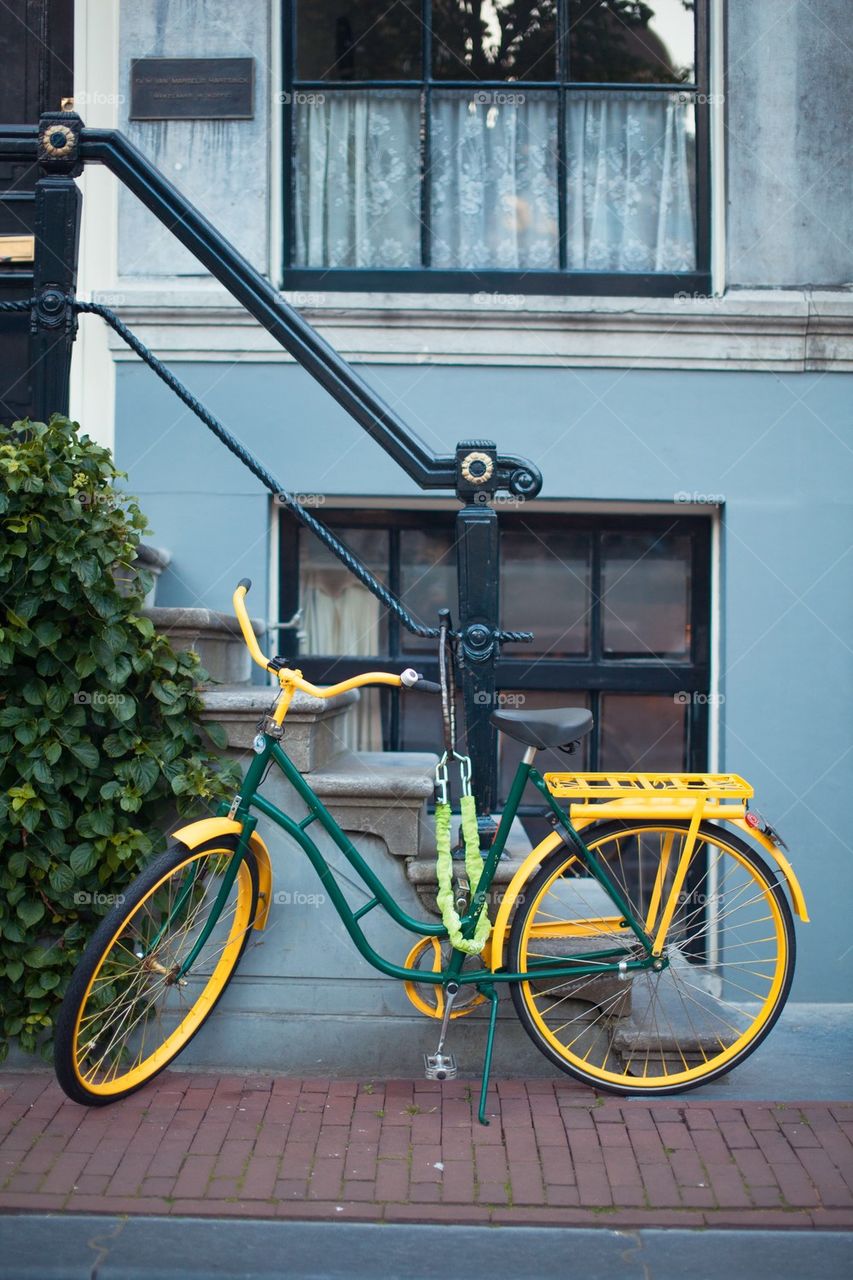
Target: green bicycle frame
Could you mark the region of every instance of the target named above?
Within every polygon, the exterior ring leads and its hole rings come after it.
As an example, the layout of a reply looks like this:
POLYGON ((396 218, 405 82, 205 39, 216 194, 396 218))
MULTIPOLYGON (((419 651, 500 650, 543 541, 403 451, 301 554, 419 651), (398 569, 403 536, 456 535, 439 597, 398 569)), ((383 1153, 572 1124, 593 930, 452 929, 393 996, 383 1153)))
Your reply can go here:
POLYGON ((417 936, 448 937, 443 924, 416 919, 404 911, 273 737, 262 735, 264 745, 249 765, 240 792, 231 807, 222 806, 219 816, 230 816, 243 824, 237 847, 228 864, 216 900, 201 933, 182 964, 178 976, 183 976, 190 970, 217 921, 249 846, 249 839, 258 821, 252 809, 272 820, 298 843, 312 864, 358 951, 373 967, 392 978, 439 985, 522 981, 543 970, 551 977, 571 976, 650 968, 653 962, 651 941, 602 859, 589 849, 555 801, 540 774, 524 760, 519 762, 493 843, 485 856, 482 876, 461 923, 464 936, 472 936, 481 907, 489 891, 526 785, 530 782, 541 792, 572 850, 607 893, 624 920, 631 942, 639 941, 645 954, 639 959, 624 959, 631 951, 629 946, 584 955, 582 964, 567 957, 545 958, 521 974, 504 969, 461 971, 466 955, 455 949, 446 967, 437 972, 396 964, 379 955, 370 944, 358 922, 378 906, 404 928, 417 936), (317 820, 373 896, 357 910, 350 907, 329 864, 306 829, 317 820), (298 822, 257 792, 271 762, 279 768, 307 808, 307 815, 298 822))

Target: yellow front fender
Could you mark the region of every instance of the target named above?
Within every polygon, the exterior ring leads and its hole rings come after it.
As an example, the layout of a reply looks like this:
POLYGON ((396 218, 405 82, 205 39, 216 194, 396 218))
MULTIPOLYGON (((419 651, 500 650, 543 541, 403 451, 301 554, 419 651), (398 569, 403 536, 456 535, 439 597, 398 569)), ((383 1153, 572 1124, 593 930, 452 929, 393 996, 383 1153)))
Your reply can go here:
MULTIPOLYGON (((222 817, 216 817, 196 821, 172 833, 172 838, 193 849, 225 835, 239 835, 243 825, 235 820, 222 817)), ((255 830, 249 838, 249 845, 256 859, 259 881, 259 904, 253 925, 255 929, 262 930, 266 926, 272 893, 272 876, 270 855, 264 842, 255 830)))

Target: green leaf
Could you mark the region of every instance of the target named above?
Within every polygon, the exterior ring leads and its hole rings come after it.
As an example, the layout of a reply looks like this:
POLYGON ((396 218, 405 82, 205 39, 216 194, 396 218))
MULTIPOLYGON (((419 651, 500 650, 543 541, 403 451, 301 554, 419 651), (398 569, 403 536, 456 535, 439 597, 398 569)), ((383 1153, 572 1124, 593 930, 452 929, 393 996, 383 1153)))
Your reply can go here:
POLYGON ((24 966, 22 962, 18 960, 10 960, 5 965, 6 976, 10 981, 15 982, 19 981, 24 971, 24 966))
POLYGON ((148 757, 137 757, 129 763, 129 776, 141 793, 145 794, 154 786, 159 776, 159 768, 156 761, 148 757))
POLYGON ((70 752, 86 769, 95 769, 99 763, 100 757, 96 748, 89 742, 82 741, 70 744, 70 752))
MULTIPOLYGON (((33 632, 41 644, 45 647, 51 647, 61 638, 62 632, 55 622, 48 620, 42 620, 34 625, 33 632)), ((31 562, 30 567, 31 572, 38 567, 45 567, 44 563, 39 565, 40 561, 50 562, 49 556, 41 556, 38 561, 31 562)))
POLYGON ((204 728, 207 735, 217 748, 224 750, 228 745, 227 733, 223 726, 216 722, 204 722, 204 728))
POLYGON ((17 915, 23 922, 26 927, 31 928, 43 918, 45 911, 44 903, 38 899, 25 899, 18 903, 17 908, 17 915))
POLYGON ((112 704, 110 708, 115 719, 122 723, 126 723, 134 719, 137 714, 137 702, 131 695, 123 694, 121 700, 112 704))
POLYGON ((50 765, 44 758, 35 760, 33 767, 33 776, 41 785, 50 786, 53 782, 53 772, 50 765))
POLYGON ((51 870, 49 878, 52 889, 57 893, 62 894, 69 892, 73 888, 75 881, 75 875, 70 866, 64 863, 60 863, 51 870))
POLYGON ((27 722, 19 724, 15 730, 15 737, 22 746, 31 746, 37 739, 38 733, 36 724, 31 720, 27 722))
POLYGON ((82 877, 92 870, 96 863, 98 854, 95 845, 87 843, 76 846, 72 851, 70 857, 70 867, 75 876, 82 877))

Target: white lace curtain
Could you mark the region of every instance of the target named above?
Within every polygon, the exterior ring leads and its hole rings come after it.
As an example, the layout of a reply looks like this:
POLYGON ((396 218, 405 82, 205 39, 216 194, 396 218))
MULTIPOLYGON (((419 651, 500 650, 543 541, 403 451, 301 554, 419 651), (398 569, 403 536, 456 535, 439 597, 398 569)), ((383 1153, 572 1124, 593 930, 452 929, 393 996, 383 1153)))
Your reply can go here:
POLYGON ((662 272, 694 270, 696 265, 693 203, 693 108, 677 94, 650 95, 629 92, 586 94, 569 98, 567 113, 567 266, 579 270, 662 272))
MULTIPOLYGON (((677 93, 646 94, 628 91, 569 94, 566 115, 567 266, 575 270, 628 271, 679 271, 695 269, 693 107, 677 93)), ((554 269, 558 266, 557 115, 555 96, 517 88, 520 102, 502 103, 500 94, 433 93, 429 182, 432 265, 439 268, 554 269)), ((302 266, 350 268, 413 268, 421 265, 420 140, 420 98, 412 91, 326 92, 324 103, 297 106, 296 197, 296 262, 302 266)))
POLYGON ((352 92, 325 93, 322 104, 297 105, 296 222, 296 260, 300 265, 357 268, 410 268, 420 266, 419 95, 409 92, 352 92))

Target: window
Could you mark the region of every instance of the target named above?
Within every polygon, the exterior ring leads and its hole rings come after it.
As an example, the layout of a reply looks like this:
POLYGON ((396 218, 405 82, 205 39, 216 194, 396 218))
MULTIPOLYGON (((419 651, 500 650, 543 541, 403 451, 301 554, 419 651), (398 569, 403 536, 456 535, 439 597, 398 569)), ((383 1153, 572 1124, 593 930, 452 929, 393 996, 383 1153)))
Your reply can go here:
POLYGON ((529 292, 609 292, 659 294, 709 289, 707 0, 341 0, 289 0, 286 12, 284 119, 286 191, 285 286, 294 287, 474 290, 509 288, 529 292))
MULTIPOLYGON (((709 670, 709 523, 701 517, 595 517, 501 512, 501 625, 535 632, 533 645, 505 645, 496 675, 502 703, 509 707, 588 706, 596 725, 573 764, 586 769, 703 769, 706 765, 709 670)), ((282 617, 302 609, 300 633, 282 635, 279 652, 298 660, 308 679, 329 683, 363 670, 414 665, 431 679, 439 678, 435 641, 412 637, 311 534, 281 512, 282 617)), ((328 511, 323 516, 422 622, 435 626, 438 608, 448 605, 457 615, 453 512, 398 512, 328 511)), ((436 750, 441 739, 440 719, 434 701, 377 689, 363 696, 351 745, 369 749, 436 750)), ((502 735, 499 742, 502 799, 506 793, 523 747, 502 735)), ((566 757, 557 751, 540 753, 541 768, 565 769, 566 757)), ((521 812, 532 835, 537 831, 536 807, 521 812)))

